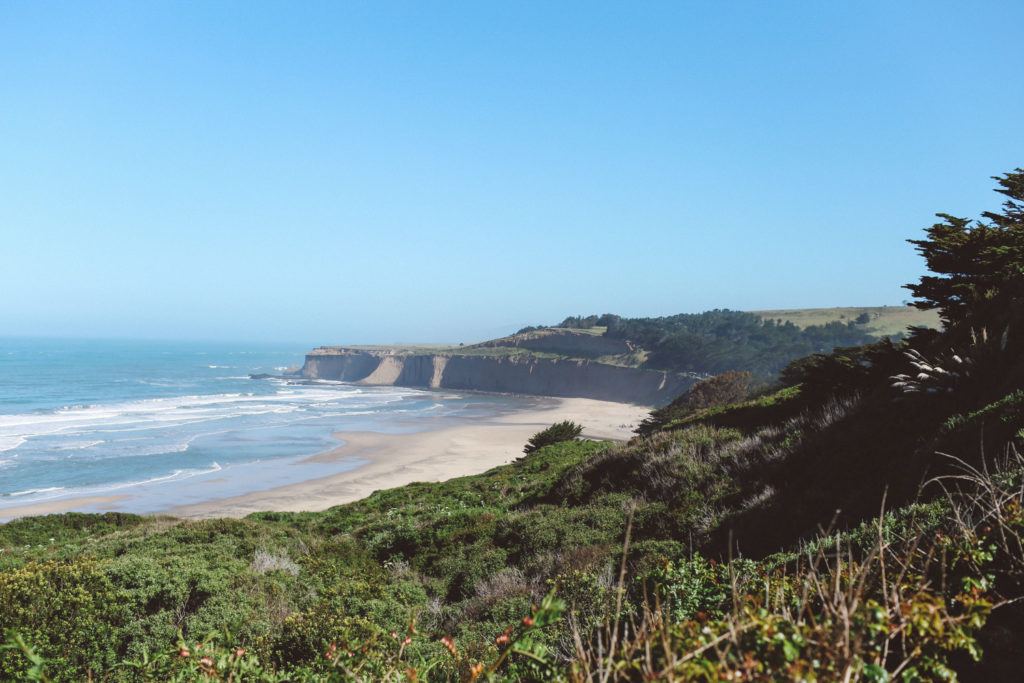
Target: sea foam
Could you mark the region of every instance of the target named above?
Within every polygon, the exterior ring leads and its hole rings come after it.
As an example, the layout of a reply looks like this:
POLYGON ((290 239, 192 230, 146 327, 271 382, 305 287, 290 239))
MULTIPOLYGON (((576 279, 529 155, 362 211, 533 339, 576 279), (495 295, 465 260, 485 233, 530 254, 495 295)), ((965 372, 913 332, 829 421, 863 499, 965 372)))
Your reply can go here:
POLYGON ((344 430, 384 431, 416 429, 418 416, 433 420, 464 404, 479 412, 480 397, 468 401, 455 392, 433 393, 410 388, 355 386, 341 382, 279 377, 252 380, 248 373, 299 366, 304 348, 289 352, 212 351, 194 344, 167 348, 140 343, 129 348, 123 343, 83 342, 78 356, 75 345, 56 341, 48 355, 37 354, 38 341, 27 344, 18 365, 4 368, 4 386, 0 391, 0 502, 0 519, 3 508, 55 497, 74 498, 114 491, 126 497, 118 501, 118 509, 141 512, 164 510, 182 503, 235 495, 335 473, 353 463, 307 463, 309 456, 337 446, 332 434, 344 430))

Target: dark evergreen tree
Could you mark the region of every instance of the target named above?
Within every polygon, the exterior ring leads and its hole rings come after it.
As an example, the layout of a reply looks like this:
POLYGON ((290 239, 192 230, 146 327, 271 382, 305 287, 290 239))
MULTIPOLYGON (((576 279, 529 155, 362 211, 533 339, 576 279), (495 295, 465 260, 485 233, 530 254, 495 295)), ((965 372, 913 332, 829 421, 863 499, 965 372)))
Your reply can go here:
POLYGON ((555 424, 537 433, 530 438, 526 446, 524 447, 523 452, 528 455, 546 446, 565 441, 573 440, 579 437, 582 431, 582 426, 567 420, 555 424))
POLYGON ((921 309, 937 309, 951 339, 961 343, 985 329, 990 336, 1007 334, 1009 348, 1020 351, 1024 330, 1020 329, 1024 299, 1024 169, 1018 169, 995 179, 1000 187, 996 190, 1007 197, 1002 212, 984 212, 981 220, 975 221, 946 214, 938 214, 942 220, 928 229, 926 239, 910 240, 924 258, 932 274, 921 277, 917 283, 906 285, 917 299, 912 305, 921 309))

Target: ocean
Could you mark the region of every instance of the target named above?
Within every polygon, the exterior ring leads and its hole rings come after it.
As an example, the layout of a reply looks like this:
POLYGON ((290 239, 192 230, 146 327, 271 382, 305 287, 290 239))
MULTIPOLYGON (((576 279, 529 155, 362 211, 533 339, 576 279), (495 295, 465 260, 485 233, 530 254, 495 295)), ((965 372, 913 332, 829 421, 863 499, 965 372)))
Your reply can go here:
POLYGON ((301 365, 307 347, 280 345, 48 339, 0 339, 0 520, 4 509, 53 499, 117 495, 119 510, 144 513, 305 481, 358 467, 362 462, 349 458, 332 463, 302 462, 309 456, 340 445, 332 434, 339 431, 411 432, 435 427, 447 420, 496 416, 530 399, 389 387, 363 387, 333 382, 280 378, 250 379, 250 374, 278 375, 301 365))

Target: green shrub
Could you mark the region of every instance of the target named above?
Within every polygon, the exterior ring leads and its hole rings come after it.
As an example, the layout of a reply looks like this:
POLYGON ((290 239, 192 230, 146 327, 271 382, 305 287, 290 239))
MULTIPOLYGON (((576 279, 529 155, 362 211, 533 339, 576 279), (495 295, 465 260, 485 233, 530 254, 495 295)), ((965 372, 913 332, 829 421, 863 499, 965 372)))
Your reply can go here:
POLYGON ((575 440, 582 432, 582 426, 567 420, 555 424, 537 433, 530 438, 526 446, 524 447, 523 452, 528 455, 546 446, 552 445, 561 442, 575 440))
MULTIPOLYGON (((111 670, 122 656, 133 625, 130 611, 122 590, 116 587, 93 560, 83 559, 70 562, 30 562, 19 568, 0 573, 0 633, 16 632, 45 659, 51 676, 59 680, 76 680, 85 672, 102 672, 111 670)), ((0 654, 0 680, 18 679, 24 667, 21 652, 6 650, 0 654)))

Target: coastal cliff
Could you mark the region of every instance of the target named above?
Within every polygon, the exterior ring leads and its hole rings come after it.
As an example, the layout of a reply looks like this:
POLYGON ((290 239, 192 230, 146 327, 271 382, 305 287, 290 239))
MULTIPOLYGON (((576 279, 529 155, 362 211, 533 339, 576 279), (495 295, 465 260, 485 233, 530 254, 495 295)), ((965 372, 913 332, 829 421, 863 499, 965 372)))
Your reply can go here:
POLYGON ((665 404, 688 389, 698 379, 694 375, 619 366, 590 360, 522 354, 492 355, 445 352, 406 352, 390 349, 363 349, 340 347, 321 347, 307 354, 301 373, 304 378, 336 380, 371 385, 390 385, 420 388, 438 388, 567 397, 578 397, 655 406, 665 404))

